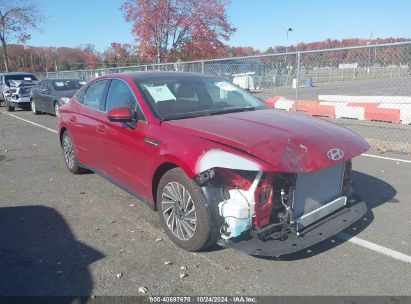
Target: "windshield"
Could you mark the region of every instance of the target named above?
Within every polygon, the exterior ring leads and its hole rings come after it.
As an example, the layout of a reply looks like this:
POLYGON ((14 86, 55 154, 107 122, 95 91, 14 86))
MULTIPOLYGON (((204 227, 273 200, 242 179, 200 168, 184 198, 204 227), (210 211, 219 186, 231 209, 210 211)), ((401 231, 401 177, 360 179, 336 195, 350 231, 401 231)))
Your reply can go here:
POLYGON ((265 103, 227 81, 218 78, 192 77, 172 77, 167 77, 144 80, 138 80, 137 83, 152 108, 161 120, 179 119, 236 112, 247 111, 267 108, 265 103))
POLYGON ((67 91, 78 90, 82 85, 80 80, 76 80, 70 79, 72 80, 60 80, 52 81, 52 85, 55 91, 67 91))
POLYGON ((37 80, 37 79, 34 75, 26 74, 18 74, 16 75, 6 75, 5 77, 5 81, 12 80, 21 80, 30 81, 37 80))

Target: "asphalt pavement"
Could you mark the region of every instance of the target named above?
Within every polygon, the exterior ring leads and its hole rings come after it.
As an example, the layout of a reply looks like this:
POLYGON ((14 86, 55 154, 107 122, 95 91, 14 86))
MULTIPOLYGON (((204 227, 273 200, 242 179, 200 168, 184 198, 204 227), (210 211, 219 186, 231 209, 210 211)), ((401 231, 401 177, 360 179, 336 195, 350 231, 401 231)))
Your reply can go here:
POLYGON ((410 192, 411 157, 390 153, 368 152, 383 158, 360 156, 353 160, 354 175, 357 191, 367 203, 369 211, 360 221, 339 235, 299 253, 278 258, 266 259, 257 258, 216 246, 202 253, 187 253, 168 240, 159 223, 157 213, 122 190, 96 174, 73 175, 65 167, 57 135, 53 132, 56 128, 56 118, 49 115, 34 116, 31 112, 17 111, 11 117, 0 108, 0 295, 137 295, 139 287, 146 286, 149 295, 405 295, 411 296, 411 196, 410 192), (183 272, 189 276, 179 278, 183 272))

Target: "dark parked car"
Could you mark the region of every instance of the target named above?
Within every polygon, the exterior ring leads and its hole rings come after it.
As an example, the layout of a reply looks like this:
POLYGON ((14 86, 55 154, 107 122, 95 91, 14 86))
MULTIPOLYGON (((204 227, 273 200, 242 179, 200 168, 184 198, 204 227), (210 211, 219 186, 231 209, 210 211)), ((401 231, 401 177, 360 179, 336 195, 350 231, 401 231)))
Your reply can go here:
POLYGON ((75 94, 78 89, 80 89, 83 83, 80 79, 68 79, 46 79, 39 82, 31 91, 30 104, 32 112, 36 115, 40 113, 47 113, 54 114, 58 117, 59 111, 59 107, 64 104, 75 94))
POLYGON ((349 226, 363 216, 367 209, 365 203, 355 196, 350 181, 352 159, 371 148, 366 141, 353 132, 330 122, 295 113, 287 113, 271 109, 258 99, 223 79, 194 73, 156 72, 140 72, 127 74, 107 75, 91 81, 78 91, 60 110, 58 130, 67 168, 74 174, 87 169, 98 173, 158 211, 161 223, 171 240, 184 249, 191 251, 200 250, 214 243, 244 251, 252 255, 275 256, 295 252, 330 237, 349 226))

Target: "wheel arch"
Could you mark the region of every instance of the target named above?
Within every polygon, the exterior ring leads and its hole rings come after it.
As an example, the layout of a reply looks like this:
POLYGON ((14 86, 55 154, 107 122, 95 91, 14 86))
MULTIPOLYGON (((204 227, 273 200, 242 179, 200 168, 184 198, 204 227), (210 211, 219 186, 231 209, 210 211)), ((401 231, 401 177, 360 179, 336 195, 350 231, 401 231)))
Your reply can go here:
POLYGON ((177 164, 170 162, 165 162, 158 166, 153 175, 152 182, 152 188, 151 186, 152 191, 152 195, 154 206, 154 210, 158 211, 157 206, 157 194, 158 186, 160 182, 161 179, 166 172, 172 169, 179 167, 177 164))
POLYGON ((62 139, 64 132, 68 131, 66 130, 68 129, 64 127, 63 126, 60 130, 59 134, 60 146, 62 145, 62 139))

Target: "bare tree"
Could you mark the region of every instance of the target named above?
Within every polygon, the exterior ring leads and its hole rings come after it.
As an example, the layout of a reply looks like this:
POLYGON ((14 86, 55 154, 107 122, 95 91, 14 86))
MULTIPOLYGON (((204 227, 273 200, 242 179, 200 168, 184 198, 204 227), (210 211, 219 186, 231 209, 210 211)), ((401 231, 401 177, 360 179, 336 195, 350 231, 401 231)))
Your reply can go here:
POLYGON ((13 1, 7 0, 0 0, 0 41, 3 53, 3 59, 6 72, 9 72, 9 65, 7 47, 7 43, 14 40, 18 42, 24 43, 31 38, 29 31, 33 29, 39 29, 39 25, 44 21, 44 17, 35 3, 22 0, 17 0, 13 1))

